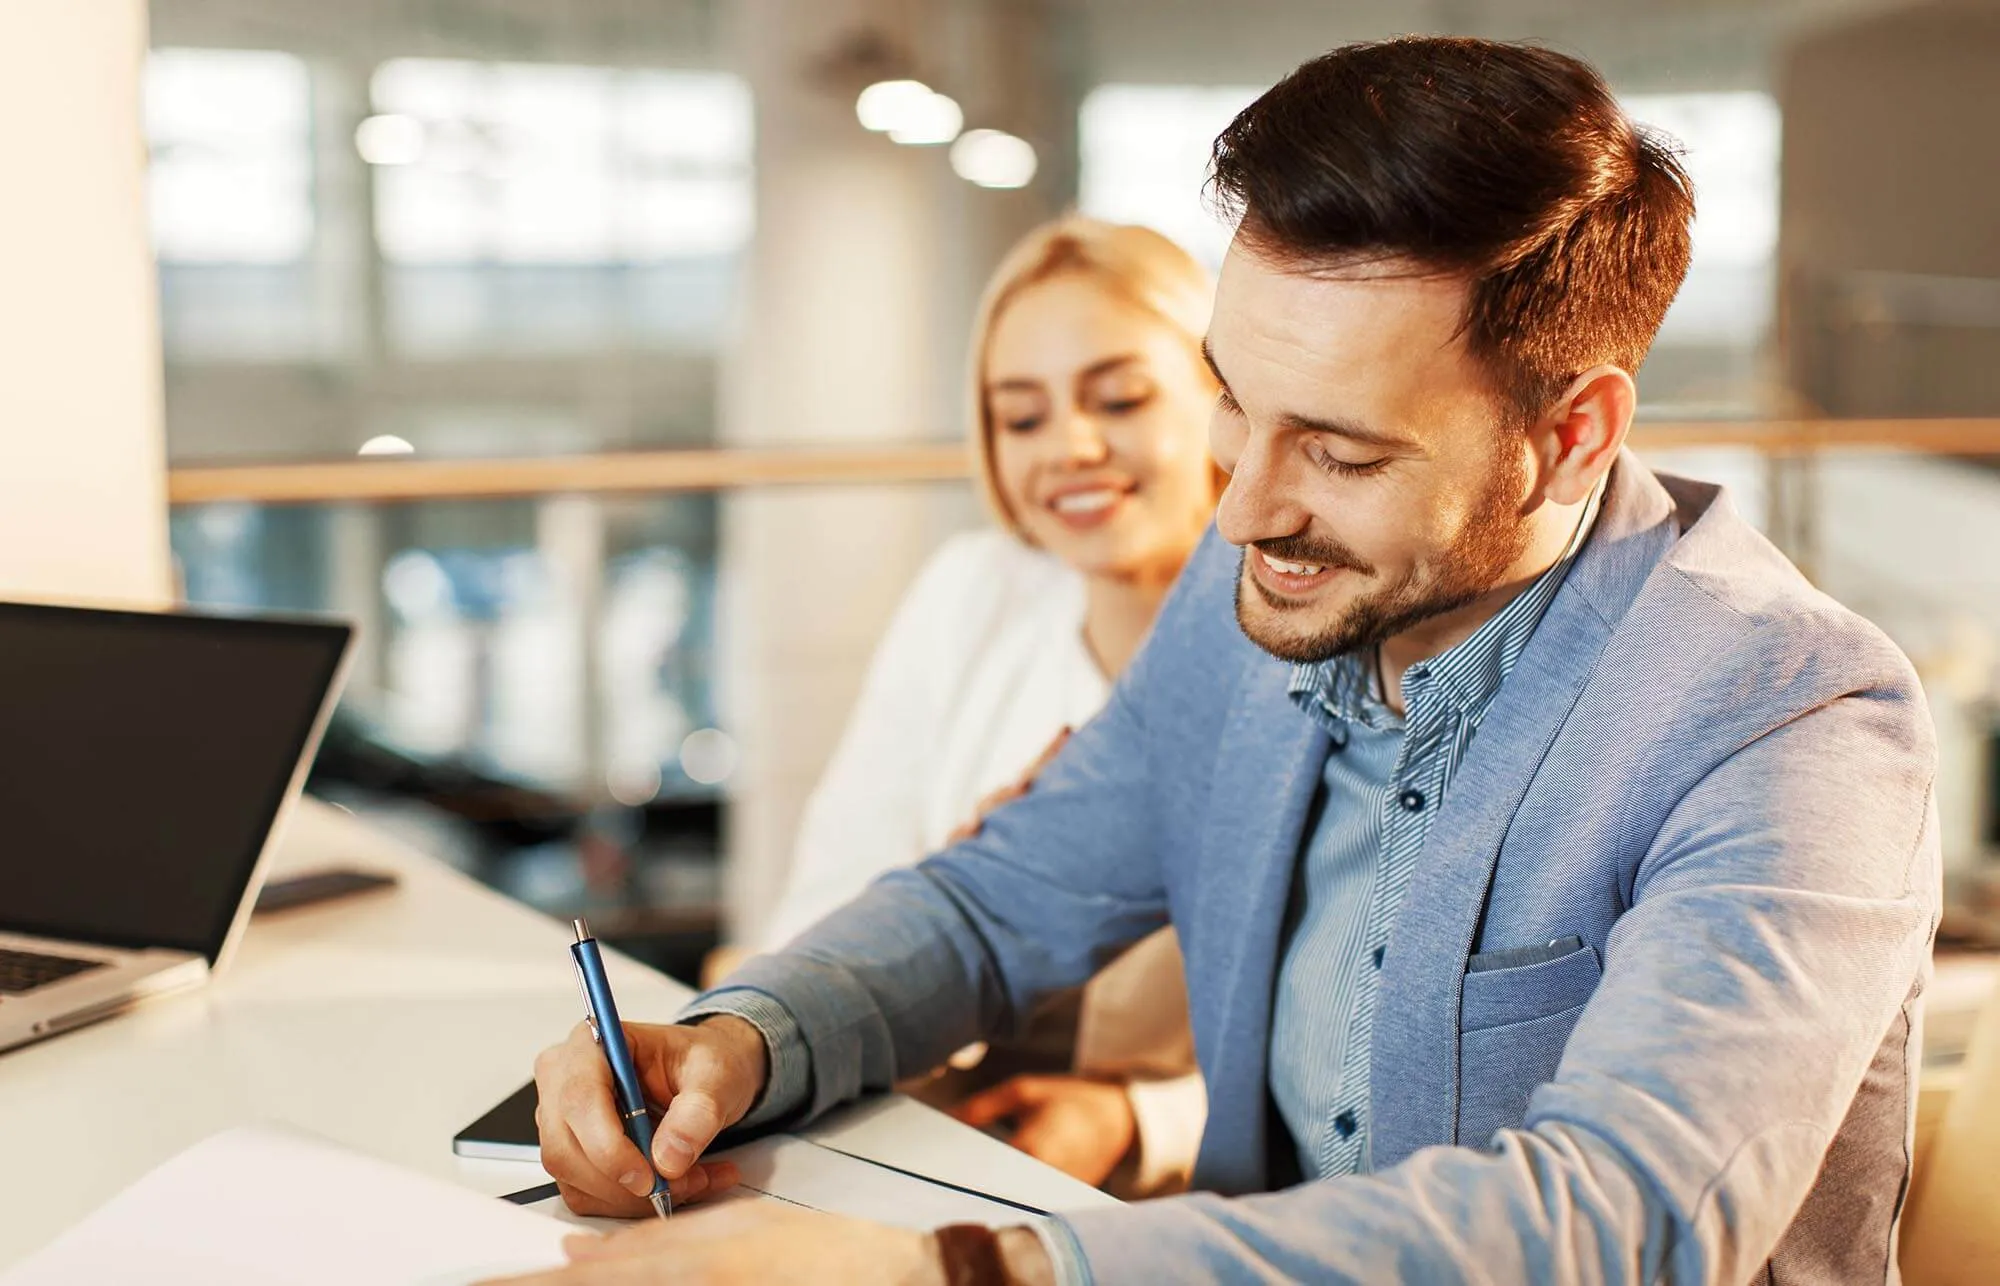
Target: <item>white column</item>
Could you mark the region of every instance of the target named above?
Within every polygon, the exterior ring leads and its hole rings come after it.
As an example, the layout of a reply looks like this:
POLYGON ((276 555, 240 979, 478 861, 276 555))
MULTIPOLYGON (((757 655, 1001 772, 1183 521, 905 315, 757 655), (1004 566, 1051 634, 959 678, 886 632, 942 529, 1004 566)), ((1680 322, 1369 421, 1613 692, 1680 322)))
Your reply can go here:
POLYGON ((159 602, 170 594, 156 289, 145 214, 139 93, 147 30, 143 0, 9 0, 0 6, 0 152, 7 174, 6 197, 0 201, 0 595, 104 598, 159 602))
MULTIPOLYGON (((756 230, 741 326, 724 379, 721 437, 726 445, 843 444, 963 437, 961 365, 972 297, 966 279, 982 277, 1003 245, 1055 205, 1046 195, 974 191, 952 176, 942 149, 901 148, 857 126, 853 99, 865 78, 838 70, 841 52, 868 31, 914 59, 909 69, 945 91, 991 99, 993 44, 960 51, 960 32, 931 8, 886 0, 742 0, 731 7, 740 66, 757 96, 756 230)), ((744 752, 730 791, 727 898, 733 932, 754 935, 784 878, 800 812, 849 712, 870 654, 900 597, 943 533, 964 525, 975 512, 959 487, 857 486, 734 494, 723 504, 720 627, 723 722, 744 752)), ((995 5, 989 21, 1036 24, 1039 6, 995 5)))
MULTIPOLYGON (((907 40, 906 6, 869 0, 741 0, 735 9, 743 68, 757 98, 756 227, 740 335, 723 378, 721 437, 726 445, 862 443, 920 437, 936 426, 926 395, 936 345, 928 273, 939 235, 929 198, 938 158, 865 134, 854 121, 851 93, 819 82, 812 70, 863 24, 907 40)), ((902 490, 831 488, 737 493, 722 504, 719 625, 722 722, 742 747, 741 766, 730 783, 727 898, 731 933, 755 935, 783 878, 803 802, 834 743, 876 635, 923 556, 921 497, 902 490)))

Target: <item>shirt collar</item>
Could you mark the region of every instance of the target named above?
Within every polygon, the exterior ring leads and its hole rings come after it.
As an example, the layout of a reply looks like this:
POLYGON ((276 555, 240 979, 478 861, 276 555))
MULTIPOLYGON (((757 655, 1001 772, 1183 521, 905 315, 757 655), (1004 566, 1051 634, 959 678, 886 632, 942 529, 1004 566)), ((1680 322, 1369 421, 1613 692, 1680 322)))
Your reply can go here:
MULTIPOLYGON (((1439 701, 1476 725, 1518 659, 1594 527, 1603 491, 1602 483, 1593 494, 1561 558, 1464 641, 1410 668, 1404 675, 1405 706, 1416 718, 1439 701)), ((1323 662, 1294 664, 1287 688, 1294 702, 1311 716, 1375 728, 1397 727, 1402 723, 1374 692, 1375 656, 1371 649, 1341 654, 1323 662)))

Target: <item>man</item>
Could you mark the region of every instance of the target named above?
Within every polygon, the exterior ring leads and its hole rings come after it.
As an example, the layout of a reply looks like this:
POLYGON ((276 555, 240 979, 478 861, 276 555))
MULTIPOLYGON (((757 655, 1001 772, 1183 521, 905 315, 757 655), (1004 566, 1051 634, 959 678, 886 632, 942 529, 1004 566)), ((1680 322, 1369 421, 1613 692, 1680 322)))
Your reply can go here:
MULTIPOLYGON (((892 875, 781 954, 754 961, 672 1027, 633 1028, 665 1115, 655 1159, 690 1197, 727 1178, 693 1162, 723 1126, 802 1120, 999 1032, 1163 922, 1179 927, 1211 1113, 1191 1195, 1002 1233, 996 1271, 1019 1282, 1891 1281, 1910 1136, 1919 1006, 1939 892, 1931 736, 1914 675, 1886 639, 1810 587, 1710 486, 1653 476, 1623 451, 1638 368, 1686 269, 1692 200, 1674 157, 1628 122, 1592 69, 1547 50, 1469 40, 1414 39, 1342 49, 1304 66, 1242 113, 1216 143, 1214 187, 1242 220, 1221 279, 1208 352, 1225 389, 1214 419, 1214 452, 1232 476, 1215 524, 1104 714, 1077 735, 1030 793, 915 871, 892 875)), ((977 1245, 736 1206, 604 1242, 561 1280, 995 1281, 977 1245)), ((601 1058, 579 1034, 540 1060, 544 1160, 578 1210, 637 1212, 644 1166, 618 1131, 601 1058)))

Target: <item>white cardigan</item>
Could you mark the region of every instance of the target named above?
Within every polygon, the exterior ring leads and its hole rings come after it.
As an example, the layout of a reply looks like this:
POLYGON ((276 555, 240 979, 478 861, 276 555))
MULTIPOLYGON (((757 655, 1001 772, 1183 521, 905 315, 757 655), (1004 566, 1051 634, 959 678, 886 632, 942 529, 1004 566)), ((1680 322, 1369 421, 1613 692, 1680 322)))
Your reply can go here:
MULTIPOLYGON (((873 657, 859 699, 828 767, 805 808, 785 893, 761 935, 763 949, 776 948, 861 892, 875 877, 936 852, 988 794, 1016 782, 1063 727, 1080 727, 1104 705, 1110 689, 1084 642, 1085 588, 1079 573, 999 531, 955 536, 932 557, 901 604, 873 657)), ((1120 958, 1087 987, 1079 1022, 1077 1062, 1083 1069, 1127 1074, 1141 1139, 1140 1191, 1155 1190, 1191 1168, 1205 1116, 1205 1093, 1193 1065, 1180 953, 1170 931, 1161 931, 1120 958)))

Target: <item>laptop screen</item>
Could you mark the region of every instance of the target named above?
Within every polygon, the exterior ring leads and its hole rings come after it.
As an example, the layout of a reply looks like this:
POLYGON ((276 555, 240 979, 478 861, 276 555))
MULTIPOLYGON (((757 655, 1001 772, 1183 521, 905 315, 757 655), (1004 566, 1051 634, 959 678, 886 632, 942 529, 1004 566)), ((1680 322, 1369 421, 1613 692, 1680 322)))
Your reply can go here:
POLYGON ((118 947, 170 947, 217 958, 335 676, 351 631, 345 624, 0 604, 0 929, 118 947))

